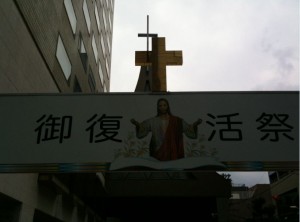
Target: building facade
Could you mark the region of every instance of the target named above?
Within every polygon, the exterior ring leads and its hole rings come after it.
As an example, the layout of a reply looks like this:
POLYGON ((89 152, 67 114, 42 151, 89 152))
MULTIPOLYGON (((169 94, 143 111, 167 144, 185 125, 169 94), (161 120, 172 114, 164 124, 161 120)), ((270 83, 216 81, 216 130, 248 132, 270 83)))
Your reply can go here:
MULTIPOLYGON (((70 93, 74 92, 93 93, 109 92, 110 86, 110 74, 112 47, 114 0, 0 0, 0 93, 70 93)), ((13 173, 0 174, 0 221, 21 222, 43 221, 48 222, 70 221, 85 222, 97 222, 107 220, 101 212, 102 206, 98 201, 91 200, 92 198, 102 196, 104 192, 103 178, 100 173, 82 174, 41 174, 35 173, 25 174, 13 173)))
POLYGON ((22 93, 61 92, 65 93, 74 92, 108 92, 110 85, 110 75, 112 48, 113 24, 114 0, 61 0, 57 1, 53 0, 42 1, 28 0, 3 0, 0 4, 1 21, 0 23, 2 35, 0 41, 1 48, 0 81, 0 92, 5 93, 18 92, 22 93))
POLYGON ((299 171, 295 170, 293 171, 277 171, 269 172, 269 175, 273 200, 276 207, 276 214, 280 221, 289 221, 293 222, 299 221, 299 171))
POLYGON ((233 184, 232 189, 232 196, 229 202, 229 216, 228 221, 235 222, 241 222, 248 221, 254 222, 259 221, 261 222, 276 221, 275 208, 272 199, 271 192, 271 188, 270 184, 257 184, 249 188, 245 185, 241 185, 233 184))

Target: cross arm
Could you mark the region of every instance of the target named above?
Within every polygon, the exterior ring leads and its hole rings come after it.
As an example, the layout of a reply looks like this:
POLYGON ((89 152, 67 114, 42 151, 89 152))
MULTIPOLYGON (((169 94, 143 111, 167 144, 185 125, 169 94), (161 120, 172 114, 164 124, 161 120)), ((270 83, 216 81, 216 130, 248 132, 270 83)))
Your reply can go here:
POLYGON ((167 51, 161 55, 163 61, 164 60, 166 61, 164 62, 168 65, 181 65, 183 64, 183 60, 182 51, 167 51))
POLYGON ((150 34, 144 33, 140 33, 139 32, 138 37, 158 37, 158 34, 150 34))
MULTIPOLYGON (((135 65, 138 66, 150 66, 152 65, 151 61, 148 61, 147 63, 147 51, 135 51, 135 65)), ((149 58, 151 58, 151 53, 150 51, 148 52, 149 58)))

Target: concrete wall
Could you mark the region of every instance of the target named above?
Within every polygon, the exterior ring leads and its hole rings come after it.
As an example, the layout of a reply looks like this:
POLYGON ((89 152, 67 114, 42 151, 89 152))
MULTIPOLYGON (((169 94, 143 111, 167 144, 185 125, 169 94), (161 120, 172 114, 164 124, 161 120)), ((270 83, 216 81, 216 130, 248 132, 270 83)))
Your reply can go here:
MULTIPOLYGON (((0 92, 5 93, 15 92, 28 93, 36 92, 40 93, 45 92, 73 92, 76 84, 80 86, 82 92, 93 92, 89 84, 89 75, 92 75, 95 81, 96 88, 96 92, 103 92, 104 88, 101 82, 99 74, 99 65, 101 64, 103 72, 103 82, 109 91, 110 79, 111 49, 111 44, 112 40, 108 43, 107 38, 112 39, 112 27, 105 29, 102 14, 103 8, 106 12, 106 23, 109 24, 108 18, 108 14, 113 15, 111 1, 87 1, 91 22, 91 29, 90 33, 88 32, 82 8, 83 0, 72 1, 77 21, 76 30, 75 34, 73 34, 66 10, 63 0, 49 0, 45 1, 27 0, 2 0, 0 3, 0 27, 1 31, 0 38, 0 92), (59 34, 62 39, 72 66, 72 70, 70 79, 66 79, 56 57, 57 44, 59 34), (87 52, 87 64, 83 64, 81 60, 79 50, 81 36, 87 52), (99 59, 95 61, 92 48, 92 36, 95 36, 98 51, 99 59), (96 21, 95 10, 95 4, 98 8, 101 27, 99 32, 96 21), (101 45, 101 36, 103 36, 106 51, 105 56, 102 52, 101 45)), ((111 20, 114 16, 110 16, 111 20)))
POLYGON ((0 38, 0 93, 12 93, 50 92, 58 92, 59 90, 55 82, 50 73, 50 71, 45 62, 40 55, 39 51, 31 35, 26 26, 26 25, 15 4, 12 0, 2 0, 0 3, 0 31, 1 29, 0 38))
POLYGON ((271 184, 271 189, 272 195, 279 195, 289 191, 295 188, 297 188, 299 193, 299 171, 295 171, 293 172, 280 180, 279 180, 276 182, 271 184))
MULTIPOLYGON (((21 204, 20 214, 18 222, 32 222, 37 211, 41 212, 51 218, 56 218, 56 220, 67 221, 87 222, 89 218, 93 221, 101 221, 101 218, 98 216, 76 196, 67 190, 64 190, 58 187, 47 185, 40 185, 38 181, 39 174, 0 174, 0 194, 3 194, 15 200, 21 204)), ((3 219, 0 212, 0 221, 3 219)))
MULTIPOLYGON (((0 0, 0 93, 46 93, 73 92, 76 79, 83 93, 92 91, 88 82, 89 69, 94 75, 97 91, 102 93, 103 89, 98 72, 98 65, 93 61, 91 41, 91 36, 87 32, 82 9, 83 0, 72 0, 77 19, 77 32, 73 34, 67 15, 63 0, 0 0), (62 36, 66 49, 72 65, 72 71, 70 79, 66 80, 56 57, 56 50, 58 39, 58 34, 62 36), (88 68, 85 70, 81 61, 78 49, 80 35, 82 35, 88 56, 88 68)), ((0 174, 0 205, 7 200, 16 205, 19 212, 18 219, 12 221, 25 222, 32 222, 39 214, 39 218, 49 218, 49 221, 74 221, 78 222, 101 221, 99 217, 75 195, 69 192, 47 186, 41 186, 38 181, 39 174, 0 174)), ((99 4, 99 8, 107 9, 106 0, 100 6, 100 1, 87 1, 90 12, 93 31, 97 29, 94 12, 94 4, 99 4)), ((104 79, 109 90, 109 74, 105 72, 104 79)), ((0 208, 0 222, 5 217, 0 208)), ((110 64, 111 54, 108 59, 110 64)), ((110 38, 113 32, 109 32, 110 38)))

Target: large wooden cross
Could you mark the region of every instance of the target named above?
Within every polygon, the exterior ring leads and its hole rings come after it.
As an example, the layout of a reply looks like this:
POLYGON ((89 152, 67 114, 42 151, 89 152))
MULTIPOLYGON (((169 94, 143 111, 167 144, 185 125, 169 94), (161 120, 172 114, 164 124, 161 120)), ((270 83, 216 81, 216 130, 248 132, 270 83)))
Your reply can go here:
POLYGON ((142 51, 135 51, 135 66, 152 66, 152 91, 167 91, 166 72, 166 65, 182 65, 183 63, 182 55, 182 51, 166 51, 165 42, 165 37, 152 37, 152 52, 142 51))

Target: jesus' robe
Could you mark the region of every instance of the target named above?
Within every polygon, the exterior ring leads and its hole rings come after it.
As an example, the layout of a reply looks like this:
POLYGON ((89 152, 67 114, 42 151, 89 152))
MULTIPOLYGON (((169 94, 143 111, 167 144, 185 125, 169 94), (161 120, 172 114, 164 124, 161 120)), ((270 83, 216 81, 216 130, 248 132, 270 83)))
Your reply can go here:
POLYGON ((162 161, 173 160, 184 158, 184 149, 183 134, 190 138, 197 138, 197 127, 187 124, 184 120, 178 117, 174 116, 169 116, 169 120, 163 120, 158 116, 144 121, 140 125, 136 130, 137 136, 139 138, 143 138, 147 136, 149 132, 152 132, 152 135, 149 148, 150 150, 150 156, 162 161))

